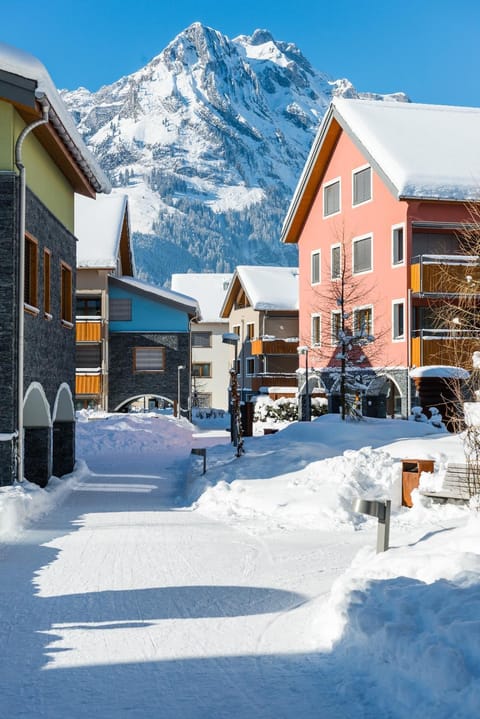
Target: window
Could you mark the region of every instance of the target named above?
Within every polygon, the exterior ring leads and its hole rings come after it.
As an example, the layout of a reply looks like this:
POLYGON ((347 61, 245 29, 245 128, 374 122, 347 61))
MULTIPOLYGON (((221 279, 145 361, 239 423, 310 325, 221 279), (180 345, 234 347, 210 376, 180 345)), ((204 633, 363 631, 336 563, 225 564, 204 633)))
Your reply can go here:
POLYGON ((237 335, 238 337, 242 336, 240 334, 240 325, 234 325, 232 329, 232 333, 237 335))
POLYGON ((371 174, 371 167, 367 167, 353 172, 353 205, 358 205, 369 201, 372 197, 371 174))
POLYGON ((359 238, 353 241, 353 273, 360 273, 370 271, 372 270, 372 239, 371 235, 363 238, 359 238))
POLYGON ((404 230, 402 225, 398 227, 392 227, 392 261, 393 265, 399 265, 404 263, 404 230))
POLYGON ((341 316, 341 311, 331 311, 331 344, 336 346, 339 342, 342 325, 341 316))
POLYGON ((45 315, 50 315, 51 305, 51 254, 48 249, 44 249, 43 272, 43 307, 45 315))
POLYGON ((193 363, 192 366, 192 377, 211 378, 211 363, 193 363))
POLYGON ((247 323, 246 327, 247 333, 247 337, 250 341, 254 339, 255 337, 255 324, 253 323, 247 323))
POLYGON ((311 345, 321 345, 321 316, 317 314, 311 316, 311 345))
POLYGON ((194 392, 193 397, 193 406, 197 407, 201 409, 206 409, 211 408, 212 397, 213 396, 209 393, 194 392))
POLYGON ((76 317, 101 317, 101 297, 80 296, 76 296, 76 317))
POLYGON ((392 334, 393 340, 399 341, 405 339, 405 305, 403 300, 398 301, 394 301, 392 304, 392 334))
POLYGON ((93 344, 76 344, 76 369, 86 369, 101 368, 102 361, 101 352, 101 345, 97 343, 93 344))
POLYGON ((165 347, 136 347, 134 350, 134 372, 160 372, 165 370, 165 347))
POLYGON ((111 298, 109 304, 109 317, 110 321, 131 321, 132 317, 132 303, 131 299, 127 298, 111 298))
POLYGON ((316 251, 311 253, 311 285, 320 283, 320 251, 316 251))
POLYGON ((331 280, 338 279, 341 277, 341 245, 331 246, 331 280))
POLYGON ((196 347, 209 348, 211 347, 211 343, 212 333, 207 331, 202 331, 196 332, 192 332, 192 347, 196 347))
POLYGON ((72 275, 72 271, 69 266, 62 262, 61 265, 61 321, 71 324, 73 322, 72 305, 73 298, 72 296, 73 290, 72 275))
POLYGON ((373 334, 373 308, 369 306, 355 309, 353 313, 353 323, 354 333, 357 335, 361 335, 365 336, 373 334))
POLYGON ((38 299, 38 246, 36 241, 32 238, 25 235, 24 281, 24 303, 32 307, 37 307, 38 299))
POLYGON ((325 217, 338 213, 340 210, 340 180, 338 179, 324 186, 323 191, 323 213, 325 217))
POLYGON ((253 358, 247 358, 246 363, 246 367, 247 375, 254 375, 255 373, 255 359, 253 358))

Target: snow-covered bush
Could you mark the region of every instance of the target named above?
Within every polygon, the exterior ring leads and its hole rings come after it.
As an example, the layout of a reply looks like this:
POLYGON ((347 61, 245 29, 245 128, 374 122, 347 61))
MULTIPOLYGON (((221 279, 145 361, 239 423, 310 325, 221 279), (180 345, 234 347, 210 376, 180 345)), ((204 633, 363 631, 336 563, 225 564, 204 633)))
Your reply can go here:
MULTIPOLYGON (((268 397, 259 396, 255 402, 254 421, 264 422, 268 421, 281 422, 287 421, 290 422, 298 420, 298 402, 296 398, 281 398, 274 400, 268 397)), ((327 412, 327 400, 323 398, 311 397, 311 417, 317 417, 327 412)))

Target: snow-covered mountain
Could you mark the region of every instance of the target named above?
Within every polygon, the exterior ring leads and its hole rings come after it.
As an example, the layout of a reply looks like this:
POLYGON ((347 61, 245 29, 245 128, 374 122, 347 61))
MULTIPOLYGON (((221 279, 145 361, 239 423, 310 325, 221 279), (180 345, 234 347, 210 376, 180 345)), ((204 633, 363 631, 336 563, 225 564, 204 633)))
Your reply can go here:
MULTIPOLYGON (((92 94, 85 87, 61 93, 87 143, 111 179, 115 190, 129 193, 137 268, 142 277, 163 285, 173 272, 232 271, 237 264, 296 264, 295 248, 282 246, 278 240, 282 221, 320 120, 333 95, 361 96, 347 79, 334 80, 314 69, 295 45, 275 40, 267 30, 256 30, 252 36, 242 35, 232 40, 215 30, 194 22, 145 67, 92 94)), ((401 93, 388 98, 408 99, 401 93)), ((368 94, 381 100, 386 96, 368 94)))

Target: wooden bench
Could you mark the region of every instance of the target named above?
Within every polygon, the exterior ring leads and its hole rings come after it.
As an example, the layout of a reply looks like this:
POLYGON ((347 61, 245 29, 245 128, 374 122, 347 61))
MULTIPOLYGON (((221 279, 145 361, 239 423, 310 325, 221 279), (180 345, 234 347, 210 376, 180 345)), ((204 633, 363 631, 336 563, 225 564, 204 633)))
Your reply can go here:
POLYGON ((445 475, 442 488, 436 491, 426 490, 420 489, 420 494, 431 498, 435 501, 443 503, 449 502, 456 503, 467 503, 474 492, 474 486, 477 485, 480 491, 480 467, 475 465, 471 465, 456 463, 448 463, 445 475))

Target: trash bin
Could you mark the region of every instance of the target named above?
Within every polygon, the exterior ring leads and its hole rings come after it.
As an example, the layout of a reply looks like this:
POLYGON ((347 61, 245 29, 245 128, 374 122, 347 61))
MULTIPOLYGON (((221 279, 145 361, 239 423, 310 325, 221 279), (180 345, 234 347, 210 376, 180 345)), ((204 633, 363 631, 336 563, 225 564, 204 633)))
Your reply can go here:
POLYGON ((434 460, 404 459, 402 462, 402 506, 412 507, 413 503, 412 504, 411 491, 419 486, 420 473, 425 472, 434 472, 434 460))

